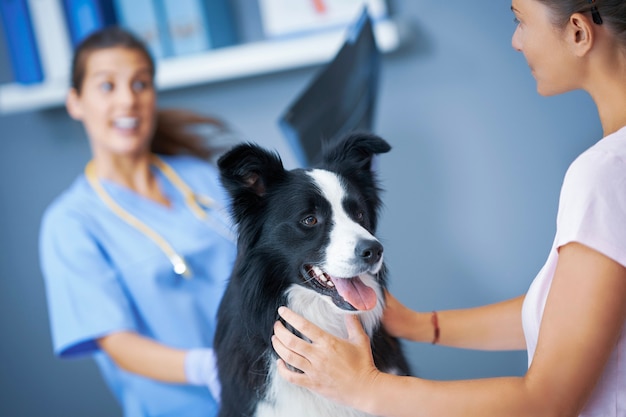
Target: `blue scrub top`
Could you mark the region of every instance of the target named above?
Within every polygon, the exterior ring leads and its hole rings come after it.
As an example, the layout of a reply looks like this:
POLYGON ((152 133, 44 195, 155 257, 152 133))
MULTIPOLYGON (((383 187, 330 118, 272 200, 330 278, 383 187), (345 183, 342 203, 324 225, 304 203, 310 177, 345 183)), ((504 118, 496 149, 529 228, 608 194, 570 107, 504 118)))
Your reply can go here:
POLYGON ((190 187, 196 194, 208 196, 217 202, 216 208, 207 209, 209 221, 199 220, 187 206, 182 195, 158 169, 154 169, 159 185, 171 203, 169 208, 145 198, 122 186, 103 180, 102 186, 118 204, 162 236, 187 262, 194 275, 188 280, 176 274, 166 255, 152 240, 117 216, 104 204, 82 175, 50 205, 43 217, 40 236, 41 267, 45 279, 54 350, 60 357, 75 357, 87 354, 93 354, 107 382, 122 405, 126 417, 168 416, 187 417, 213 416, 217 414, 217 405, 206 387, 163 383, 126 372, 117 367, 95 342, 97 338, 117 331, 131 330, 175 348, 187 349, 212 346, 217 310, 236 256, 236 244, 228 235, 217 231, 231 228, 226 210, 227 195, 219 183, 217 170, 208 163, 189 156, 162 157, 190 187))

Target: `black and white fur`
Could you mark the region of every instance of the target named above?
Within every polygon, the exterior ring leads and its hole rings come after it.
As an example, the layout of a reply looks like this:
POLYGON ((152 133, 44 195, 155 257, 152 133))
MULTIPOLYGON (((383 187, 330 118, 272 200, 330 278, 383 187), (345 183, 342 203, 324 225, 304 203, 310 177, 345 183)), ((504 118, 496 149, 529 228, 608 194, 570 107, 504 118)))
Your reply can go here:
POLYGON ((285 170, 278 155, 253 144, 238 145, 218 160, 222 182, 232 198, 232 213, 238 228, 238 254, 232 276, 219 308, 215 344, 222 390, 221 417, 361 416, 365 414, 329 401, 309 391, 286 382, 276 371, 276 356, 270 342, 278 307, 284 304, 325 330, 338 336, 347 337, 344 314, 358 314, 371 340, 375 362, 382 371, 408 375, 409 368, 398 341, 387 334, 380 324, 384 304, 385 272, 382 246, 374 235, 380 206, 379 189, 371 167, 373 155, 390 151, 390 146, 382 138, 368 134, 351 134, 325 152, 322 164, 316 169, 285 170), (348 285, 339 285, 352 304, 339 294, 336 283, 348 285))

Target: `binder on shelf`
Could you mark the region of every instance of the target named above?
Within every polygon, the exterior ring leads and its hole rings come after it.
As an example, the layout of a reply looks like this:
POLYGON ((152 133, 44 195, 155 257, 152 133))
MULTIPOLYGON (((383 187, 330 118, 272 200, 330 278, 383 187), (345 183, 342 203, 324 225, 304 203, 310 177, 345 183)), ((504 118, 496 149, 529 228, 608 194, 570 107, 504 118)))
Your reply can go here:
POLYGON ((28 4, 32 19, 35 38, 38 46, 43 72, 44 81, 57 81, 61 80, 65 81, 68 77, 70 64, 72 57, 72 48, 62 7, 60 1, 56 0, 28 0, 28 4))
POLYGON ((115 0, 114 4, 119 24, 139 37, 147 46, 155 60, 166 58, 171 55, 171 46, 166 32, 168 28, 163 26, 165 22, 162 15, 163 13, 159 0, 115 0))
POLYGON ((389 17, 386 0, 259 0, 262 23, 265 36, 270 38, 301 35, 312 32, 330 29, 345 28, 358 16, 363 7, 367 7, 370 17, 376 21, 389 17))
POLYGON ((162 8, 162 17, 163 22, 160 27, 165 27, 171 48, 171 52, 173 56, 179 56, 196 53, 209 49, 211 40, 208 30, 208 24, 202 0, 156 0, 162 8))
POLYGON ((156 12, 160 22, 159 26, 166 37, 168 51, 167 55, 176 56, 188 55, 235 44, 238 38, 234 16, 229 0, 155 0, 156 12))
POLYGON ((117 18, 113 7, 112 0, 63 0, 63 9, 66 19, 73 47, 77 46, 84 38, 94 31, 109 25, 117 24, 117 18))
POLYGON ((232 11, 233 19, 236 23, 236 43, 245 43, 262 41, 265 37, 263 33, 259 4, 258 0, 230 0, 229 3, 232 11))
MULTIPOLYGON (((11 59, 10 57, 7 43, 5 39, 4 30, 1 18, 0 19, 0 89, 6 84, 15 83, 11 67, 11 59)), ((2 100, 2 93, 0 90, 0 101, 2 100)), ((0 108, 0 115, 2 112, 0 108)))
POLYGON ((210 38, 210 45, 211 49, 215 49, 236 44, 238 41, 238 32, 234 12, 230 0, 200 0, 204 5, 204 14, 206 18, 207 26, 210 38))
POLYGON ((351 131, 372 131, 373 127, 378 90, 380 67, 380 54, 373 31, 373 22, 365 10, 349 30, 344 43, 333 59, 321 69, 306 89, 296 98, 279 119, 279 126, 290 144, 299 163, 303 166, 309 166, 320 161, 322 151, 325 146, 351 131))
POLYGON ((33 84, 43 81, 43 75, 42 66, 36 41, 27 0, 0 0, 0 15, 9 53, 14 80, 18 83, 23 84, 33 84))

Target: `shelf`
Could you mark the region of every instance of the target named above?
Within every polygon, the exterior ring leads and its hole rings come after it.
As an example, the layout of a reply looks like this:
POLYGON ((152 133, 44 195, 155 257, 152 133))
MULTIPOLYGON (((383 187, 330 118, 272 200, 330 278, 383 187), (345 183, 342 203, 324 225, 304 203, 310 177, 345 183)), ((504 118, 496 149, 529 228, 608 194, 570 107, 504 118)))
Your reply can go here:
MULTIPOLYGON (((345 38, 345 29, 314 33, 313 35, 244 44, 215 50, 205 53, 159 61, 156 82, 157 88, 161 91, 206 83, 210 83, 325 63, 331 59, 340 48, 345 38)), ((43 83, 34 85, 6 84, 0 86, 0 115, 24 111, 58 107, 63 105, 68 88, 67 82, 43 83)), ((377 43, 381 52, 386 53, 397 49, 401 43, 401 29, 398 22, 390 19, 376 22, 374 28, 377 43)))

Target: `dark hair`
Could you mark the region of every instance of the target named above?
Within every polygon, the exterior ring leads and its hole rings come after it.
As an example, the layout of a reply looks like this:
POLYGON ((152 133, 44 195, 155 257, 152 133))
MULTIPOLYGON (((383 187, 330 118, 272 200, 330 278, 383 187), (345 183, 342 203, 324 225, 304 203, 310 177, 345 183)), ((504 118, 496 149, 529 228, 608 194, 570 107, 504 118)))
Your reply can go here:
POLYGON ((607 25, 620 43, 625 51, 626 49, 626 1, 622 0, 538 0, 552 11, 553 16, 552 20, 556 27, 563 27, 567 22, 572 14, 577 13, 596 13, 601 19, 602 25, 607 25))
POLYGON ((141 53, 149 64, 152 77, 154 78, 155 74, 155 63, 146 45, 138 38, 130 32, 117 26, 109 26, 100 30, 93 32, 83 40, 75 49, 71 67, 71 86, 80 95, 85 75, 86 68, 86 64, 91 53, 99 50, 117 47, 127 48, 141 53))
MULTIPOLYGON (((216 118, 203 115, 188 110, 176 109, 162 109, 157 111, 156 126, 151 146, 151 150, 156 153, 171 155, 184 153, 194 155, 204 159, 210 159, 217 149, 208 145, 203 135, 193 131, 192 127, 200 125, 210 125, 213 129, 213 133, 217 134, 229 131, 224 122, 216 118)), ((117 26, 108 26, 90 34, 75 49, 71 67, 71 86, 80 96, 85 75, 87 61, 92 53, 100 50, 119 47, 130 49, 136 51, 144 56, 150 67, 151 76, 154 80, 156 69, 155 62, 144 42, 129 31, 117 26)))

